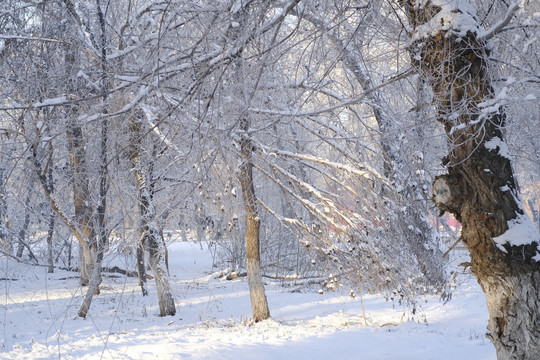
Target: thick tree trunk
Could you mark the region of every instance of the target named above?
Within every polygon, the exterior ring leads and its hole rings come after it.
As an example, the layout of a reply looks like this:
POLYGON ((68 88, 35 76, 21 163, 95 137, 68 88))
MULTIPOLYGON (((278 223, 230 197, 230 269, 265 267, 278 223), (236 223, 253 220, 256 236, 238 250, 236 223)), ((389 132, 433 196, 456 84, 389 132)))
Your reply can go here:
MULTIPOLYGON (((169 282, 169 278, 166 265, 166 250, 162 235, 157 223, 155 208, 152 202, 147 177, 142 168, 140 138, 142 133, 141 114, 135 114, 130 119, 130 159, 132 164, 134 177, 138 192, 138 196, 140 215, 140 243, 144 248, 148 255, 148 262, 154 274, 158 296, 158 300, 160 309, 160 316, 175 315, 176 311, 174 298, 172 292, 169 282)), ((144 295, 145 289, 141 283, 144 295)))
POLYGON ((471 260, 470 267, 486 295, 489 314, 488 336, 496 347, 498 359, 537 359, 540 352, 540 272, 538 247, 540 240, 530 220, 523 211, 502 132, 505 120, 504 111, 497 103, 490 81, 488 66, 488 50, 474 29, 454 29, 452 24, 469 24, 475 19, 470 7, 458 6, 458 1, 435 6, 429 1, 420 8, 414 1, 402 1, 416 32, 410 51, 413 64, 432 87, 435 104, 439 113, 439 121, 444 125, 450 149, 448 155, 443 161, 448 170, 448 174, 437 177, 433 185, 434 199, 441 212, 450 211, 462 224, 462 238, 470 253, 471 260), (439 31, 422 32, 423 25, 430 22, 431 26, 445 24, 439 31))

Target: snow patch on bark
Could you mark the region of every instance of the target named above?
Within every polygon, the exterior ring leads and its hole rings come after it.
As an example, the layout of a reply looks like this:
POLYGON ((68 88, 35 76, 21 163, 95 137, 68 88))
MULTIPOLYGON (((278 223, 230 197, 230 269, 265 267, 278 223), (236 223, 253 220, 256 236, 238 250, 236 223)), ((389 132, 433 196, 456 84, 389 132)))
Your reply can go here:
POLYGON ((484 147, 489 150, 492 151, 496 150, 498 147, 498 152, 500 156, 506 158, 512 161, 507 144, 501 138, 497 137, 494 137, 488 141, 484 142, 484 147))
MULTIPOLYGON (((508 221, 508 230, 500 236, 493 238, 493 240, 498 248, 505 253, 508 253, 504 246, 506 244, 512 247, 515 247, 533 244, 533 243, 540 244, 540 237, 534 225, 529 217, 525 212, 524 214, 519 215, 514 219, 508 221)), ((537 255, 532 258, 536 261, 540 261, 540 255, 537 251, 537 255)))
MULTIPOLYGON (((461 37, 466 35, 468 31, 479 34, 481 32, 476 19, 476 9, 464 0, 431 0, 431 5, 442 9, 431 19, 417 28, 413 40, 430 37, 442 31, 452 31, 461 37)), ((417 6, 421 7, 426 5, 427 0, 419 2, 417 6)))

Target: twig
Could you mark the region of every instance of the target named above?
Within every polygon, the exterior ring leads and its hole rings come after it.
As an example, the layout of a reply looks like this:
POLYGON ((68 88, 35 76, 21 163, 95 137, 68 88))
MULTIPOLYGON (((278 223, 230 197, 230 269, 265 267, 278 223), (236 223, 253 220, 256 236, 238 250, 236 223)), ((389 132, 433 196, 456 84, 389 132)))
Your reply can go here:
POLYGON ((460 236, 447 251, 443 254, 442 258, 445 258, 449 253, 458 243, 462 241, 462 236, 460 236))

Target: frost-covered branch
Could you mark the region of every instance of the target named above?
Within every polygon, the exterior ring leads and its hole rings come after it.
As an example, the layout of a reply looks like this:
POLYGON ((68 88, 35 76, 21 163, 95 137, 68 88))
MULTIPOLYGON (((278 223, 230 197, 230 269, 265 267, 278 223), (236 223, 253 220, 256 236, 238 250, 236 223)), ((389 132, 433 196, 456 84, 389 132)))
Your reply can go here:
POLYGON ((393 77, 387 81, 371 88, 360 95, 342 102, 338 104, 324 108, 307 111, 293 110, 285 111, 257 108, 252 107, 248 109, 250 112, 269 115, 284 116, 316 116, 324 113, 331 112, 346 107, 360 103, 366 99, 371 93, 381 89, 391 84, 406 78, 414 73, 413 69, 409 69, 393 77))
POLYGON ((358 165, 358 168, 348 165, 328 160, 328 159, 306 154, 295 153, 288 151, 267 147, 263 145, 258 145, 264 153, 273 154, 286 157, 317 163, 324 165, 353 174, 362 178, 368 179, 377 178, 382 184, 389 185, 388 180, 377 171, 367 164, 358 165))
POLYGON ((500 32, 509 24, 517 10, 519 9, 519 4, 516 2, 512 2, 509 6, 507 11, 503 19, 499 22, 489 29, 481 33, 478 38, 486 41, 492 38, 500 32))

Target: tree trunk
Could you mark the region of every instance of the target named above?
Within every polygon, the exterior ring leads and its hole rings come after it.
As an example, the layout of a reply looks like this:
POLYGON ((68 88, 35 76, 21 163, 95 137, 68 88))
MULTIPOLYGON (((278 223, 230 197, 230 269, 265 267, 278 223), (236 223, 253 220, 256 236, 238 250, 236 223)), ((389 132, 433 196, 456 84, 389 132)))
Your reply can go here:
POLYGON ((0 167, 0 249, 3 249, 8 255, 11 251, 10 246, 8 242, 9 226, 9 222, 7 216, 7 196, 5 188, 6 188, 7 177, 4 174, 4 169, 0 167))
POLYGON ((47 253, 48 273, 54 273, 54 267, 53 246, 53 239, 55 223, 55 215, 53 211, 51 210, 49 217, 49 227, 47 235, 47 253))
POLYGON ((463 3, 449 2, 445 5, 433 6, 429 1, 421 8, 413 1, 402 1, 416 34, 411 34, 414 40, 410 48, 412 63, 431 86, 440 121, 444 125, 449 145, 449 155, 442 160, 448 170, 447 174, 437 177, 433 185, 434 200, 441 212, 450 211, 462 224, 462 238, 470 253, 471 260, 470 267, 486 295, 489 314, 488 336, 496 347, 498 359, 537 359, 540 352, 540 314, 539 310, 540 272, 538 247, 540 240, 530 220, 523 210, 502 132, 505 122, 504 111, 497 102, 490 80, 488 66, 488 51, 485 44, 474 29, 454 29, 452 24, 469 24, 475 20, 470 7, 464 7, 463 3), (440 27, 440 31, 421 32, 425 23, 440 27), (444 14, 452 14, 447 19, 444 14))
MULTIPOLYGON (((75 225, 77 229, 80 246, 80 265, 81 285, 85 286, 90 284, 96 259, 96 250, 97 245, 93 210, 89 184, 89 179, 86 156, 86 149, 83 131, 77 119, 78 110, 77 105, 74 105, 66 109, 67 129, 66 128, 67 145, 69 156, 70 168, 72 177, 71 182, 73 190, 73 197, 75 217, 75 225)), ((66 45, 65 62, 65 66, 68 88, 69 92, 75 92, 78 69, 76 65, 77 54, 75 49, 66 45)), ((51 194, 48 188, 46 193, 51 194)), ((46 174, 38 174, 38 176, 43 176, 46 174)), ((47 183, 47 181, 42 181, 42 183, 47 183)), ((42 184, 44 187, 49 185, 42 184)))
POLYGON ((176 314, 175 302, 169 282, 169 277, 165 262, 165 251, 163 242, 160 238, 160 233, 157 227, 157 223, 153 222, 147 222, 143 227, 142 241, 145 245, 145 248, 148 254, 148 262, 153 273, 154 273, 160 310, 160 316, 172 316, 176 314))
POLYGON ((94 229, 93 212, 89 204, 93 203, 90 196, 85 149, 82 131, 79 125, 75 123, 76 119, 69 119, 69 123, 67 133, 67 140, 72 176, 73 195, 75 212, 75 220, 79 231, 82 236, 80 240, 80 268, 81 284, 85 286, 90 284, 96 259, 96 237, 94 229))
MULTIPOLYGON (((53 243, 53 239, 55 223, 55 213, 51 208, 49 216, 49 227, 47 235, 47 247, 48 269, 48 273, 54 273, 53 243)), ((52 194, 54 190, 53 173, 53 168, 49 166, 47 179, 48 181, 48 187, 51 194, 52 194)), ((53 149, 51 145, 51 156, 53 149)), ((27 226, 25 223, 25 230, 27 226)))
MULTIPOLYGON (((95 216, 91 217, 92 225, 92 237, 88 237, 89 241, 88 246, 84 246, 84 250, 90 253, 83 252, 84 255, 86 275, 91 275, 89 286, 84 300, 79 312, 79 316, 85 317, 89 309, 93 295, 100 293, 99 286, 102 280, 101 269, 105 250, 108 240, 108 234, 105 223, 105 216, 107 204, 108 179, 106 174, 108 161, 107 151, 108 129, 107 119, 103 119, 101 125, 101 143, 99 180, 99 189, 98 202, 95 216), (88 261, 93 261, 90 267, 88 261)), ((100 0, 96 0, 97 13, 100 26, 100 33, 101 59, 100 63, 102 72, 100 81, 101 85, 102 97, 103 104, 107 107, 109 85, 107 79, 107 50, 106 27, 104 15, 101 8, 100 0)), ((107 114, 107 109, 105 108, 102 113, 107 114)), ((81 275, 83 267, 81 263, 81 275)))
MULTIPOLYGON (((94 295, 99 293, 99 286, 101 283, 101 274, 102 260, 102 256, 96 256, 94 266, 92 267, 92 271, 89 284, 85 296, 78 313, 78 316, 85 318, 90 308, 91 303, 94 295)), ((98 251, 102 253, 102 248, 98 251)))
MULTIPOLYGON (((257 199, 255 191, 253 175, 253 162, 252 158, 253 144, 249 134, 251 122, 247 114, 240 114, 239 123, 239 128, 241 132, 240 147, 240 154, 241 162, 238 175, 241 185, 246 221, 246 232, 245 236, 246 252, 246 267, 252 307, 253 319, 257 322, 268 319, 270 314, 261 273, 260 240, 260 220, 257 208, 257 199)), ((249 96, 246 81, 243 55, 241 50, 238 58, 234 59, 232 78, 236 80, 241 101, 241 107, 249 107, 249 96)), ((247 23, 248 14, 247 3, 242 2, 240 7, 231 12, 232 17, 240 26, 229 28, 229 35, 234 42, 240 39, 247 23)))
POLYGON ((146 276, 146 271, 144 257, 144 251, 143 247, 141 243, 140 243, 138 244, 137 245, 136 251, 137 271, 138 275, 139 285, 141 288, 142 293, 143 297, 148 295, 146 276))
MULTIPOLYGON (((141 144, 142 124, 141 117, 145 115, 137 113, 130 117, 130 159, 132 164, 134 177, 138 192, 138 198, 140 214, 140 243, 144 248, 148 255, 148 262, 154 274, 158 296, 158 300, 160 309, 160 316, 175 315, 176 311, 174 298, 170 287, 168 273, 166 269, 166 248, 160 231, 157 222, 156 214, 154 206, 151 200, 151 196, 146 174, 142 169, 141 152, 141 144)), ((143 287, 143 295, 145 290, 143 287)))
POLYGON ((242 164, 240 168, 239 180, 241 184, 246 220, 246 232, 245 236, 246 248, 246 267, 252 307, 253 317, 256 322, 270 318, 270 314, 261 273, 260 246, 260 221, 257 208, 255 190, 253 182, 252 143, 247 134, 249 127, 249 122, 243 119, 241 122, 241 128, 246 134, 241 144, 241 150, 242 164))
MULTIPOLYGON (((26 236, 26 232, 30 224, 30 213, 28 208, 30 203, 30 191, 29 191, 26 198, 25 203, 25 218, 24 223, 20 229, 18 235, 18 247, 16 257, 20 259, 21 258, 22 258, 26 241, 25 240, 26 236)), ((33 185, 31 182, 30 187, 33 185)))

